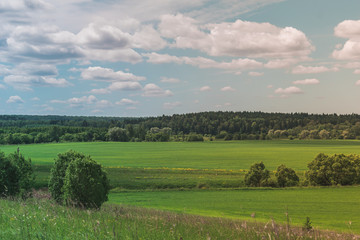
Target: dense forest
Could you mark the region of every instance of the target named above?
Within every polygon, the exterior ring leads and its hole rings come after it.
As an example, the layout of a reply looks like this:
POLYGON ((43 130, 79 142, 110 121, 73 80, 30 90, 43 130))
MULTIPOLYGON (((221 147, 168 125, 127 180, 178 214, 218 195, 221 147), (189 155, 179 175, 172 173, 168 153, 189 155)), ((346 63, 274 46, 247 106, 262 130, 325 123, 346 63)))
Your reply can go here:
POLYGON ((199 113, 177 114, 169 116, 130 118, 116 117, 99 117, 65 116, 0 115, 0 144, 22 144, 56 142, 78 142, 101 141, 177 141, 232 140, 260 140, 283 139, 360 139, 360 115, 356 114, 341 115, 333 114, 282 113, 246 112, 203 112, 199 113))

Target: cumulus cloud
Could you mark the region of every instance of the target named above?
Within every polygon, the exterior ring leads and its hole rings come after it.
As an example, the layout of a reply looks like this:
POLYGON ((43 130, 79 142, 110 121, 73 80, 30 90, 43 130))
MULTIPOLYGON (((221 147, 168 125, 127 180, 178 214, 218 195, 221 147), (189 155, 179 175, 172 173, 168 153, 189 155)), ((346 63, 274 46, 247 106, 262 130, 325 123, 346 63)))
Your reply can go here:
POLYGON ((298 85, 315 85, 320 83, 321 82, 317 79, 305 79, 303 80, 299 80, 293 81, 293 84, 298 85))
POLYGON ((181 82, 179 79, 175 78, 162 77, 161 80, 161 82, 166 83, 177 83, 181 82))
POLYGON ((6 103, 24 103, 24 101, 21 97, 16 95, 17 96, 10 96, 8 100, 7 99, 6 103))
POLYGON ((0 89, 6 89, 6 87, 2 84, 0 84, 0 89))
POLYGON ((290 27, 281 28, 268 23, 260 23, 238 20, 234 22, 226 22, 215 24, 200 25, 192 18, 179 14, 175 15, 164 15, 161 19, 159 26, 159 30, 163 36, 174 40, 173 46, 179 48, 188 48, 200 50, 212 56, 226 56, 239 57, 262 58, 282 58, 307 57, 314 49, 304 33, 294 28, 290 27))
POLYGON ((248 75, 250 76, 257 77, 262 76, 265 74, 261 72, 249 72, 248 75))
POLYGON ((354 74, 360 74, 360 69, 356 69, 355 71, 354 69, 354 74))
POLYGON ((108 88, 108 90, 113 91, 123 90, 128 91, 132 91, 141 90, 142 88, 142 86, 137 82, 113 82, 108 88))
POLYGON ((125 98, 121 99, 122 100, 116 102, 115 104, 118 105, 135 105, 139 103, 140 102, 136 101, 126 98, 125 98))
POLYGON ((174 108, 182 105, 182 103, 178 101, 176 102, 168 102, 163 104, 163 108, 166 109, 174 109, 174 108))
POLYGON ((165 90, 156 85, 157 84, 149 83, 151 84, 146 84, 144 88, 143 87, 143 92, 142 96, 147 97, 164 97, 173 96, 173 93, 169 90, 165 90))
POLYGON ((82 71, 81 75, 83 79, 88 80, 106 81, 110 82, 121 81, 139 81, 146 80, 146 78, 141 76, 136 76, 133 74, 120 71, 116 71, 116 72, 112 69, 108 68, 96 67, 90 67, 82 71))
POLYGON ((9 85, 18 90, 28 91, 32 91, 32 87, 67 87, 73 85, 65 79, 61 78, 59 79, 51 77, 24 76, 22 75, 10 75, 5 77, 4 78, 4 82, 9 85))
POLYGON ((101 100, 97 99, 94 95, 90 95, 88 96, 76 97, 70 98, 66 100, 52 100, 51 103, 64 104, 65 104, 72 108, 83 108, 87 107, 102 108, 106 108, 112 106, 112 103, 107 100, 101 100))
POLYGON ((299 88, 294 86, 290 86, 290 87, 283 89, 284 88, 279 88, 275 90, 275 93, 280 94, 288 95, 289 94, 301 94, 304 92, 299 88))
POLYGON ((360 20, 345 20, 337 25, 334 29, 334 32, 335 36, 348 39, 343 46, 341 46, 337 49, 333 51, 332 56, 337 59, 344 60, 351 60, 360 59, 360 20))
POLYGON ((230 86, 226 86, 226 87, 221 88, 221 91, 228 92, 232 92, 237 90, 235 89, 230 86))
POLYGON ((323 66, 307 66, 299 65, 292 69, 292 73, 295 74, 311 74, 318 73, 331 72, 335 72, 339 70, 338 68, 334 67, 335 68, 330 68, 323 66))
POLYGON ((247 59, 234 59, 229 62, 218 62, 214 60, 208 58, 200 57, 181 57, 173 56, 166 54, 159 54, 154 52, 150 53, 143 54, 143 56, 148 57, 147 62, 156 64, 167 63, 187 64, 201 68, 214 68, 231 70, 246 69, 252 69, 261 68, 264 64, 256 60, 245 58, 247 59))
POLYGON ((355 84, 355 85, 360 86, 360 80, 358 80, 355 84))
POLYGON ((203 92, 211 91, 211 87, 209 86, 204 86, 200 88, 200 91, 203 92))

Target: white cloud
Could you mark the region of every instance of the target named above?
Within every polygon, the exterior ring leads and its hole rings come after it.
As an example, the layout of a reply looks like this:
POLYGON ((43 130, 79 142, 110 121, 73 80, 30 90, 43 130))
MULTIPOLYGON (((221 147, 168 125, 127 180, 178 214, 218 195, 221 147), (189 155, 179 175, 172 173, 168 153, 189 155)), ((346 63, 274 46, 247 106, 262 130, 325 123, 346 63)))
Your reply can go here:
POLYGON ((67 87, 72 85, 71 83, 66 80, 62 78, 58 79, 50 77, 25 76, 19 75, 11 75, 4 77, 4 82, 18 90, 28 91, 32 91, 32 87, 67 87))
POLYGON ((273 88, 273 85, 268 85, 267 88, 273 88))
POLYGON ((330 68, 323 66, 307 66, 299 65, 294 68, 293 67, 292 73, 295 74, 311 74, 318 73, 331 72, 335 72, 339 70, 338 68, 334 67, 335 68, 330 68))
POLYGON ((113 82, 108 88, 108 90, 113 91, 121 90, 126 91, 134 91, 141 90, 142 88, 142 86, 137 82, 113 82))
POLYGON ((355 84, 355 85, 360 86, 360 80, 358 80, 355 84))
POLYGON ((115 104, 118 105, 134 105, 139 103, 140 102, 136 101, 130 99, 125 98, 121 99, 122 100, 116 102, 115 104))
POLYGON ((30 100, 34 101, 40 101, 40 98, 36 97, 35 97, 30 100))
POLYGON ((24 103, 24 101, 21 97, 16 95, 17 96, 10 96, 8 100, 7 99, 6 103, 24 103))
POLYGON ((163 104, 163 108, 168 109, 174 109, 174 108, 182 105, 182 103, 178 101, 176 102, 171 102, 173 103, 168 102, 163 104))
POLYGON ((2 84, 0 84, 0 89, 6 89, 6 87, 2 84))
POLYGON ((90 96, 76 97, 70 98, 66 100, 51 100, 51 103, 63 104, 67 104, 69 107, 74 108, 83 108, 87 107, 102 108, 106 108, 112 106, 112 104, 110 101, 106 100, 101 100, 97 99, 94 95, 88 95, 90 96))
POLYGON ((142 55, 148 58, 147 62, 156 64, 167 63, 187 64, 201 68, 214 68, 230 70, 249 69, 254 69, 263 67, 262 63, 252 59, 234 59, 230 62, 218 62, 208 58, 200 57, 182 57, 172 56, 167 54, 150 53, 142 55))
POLYGON ((248 75, 250 76, 257 77, 265 75, 263 74, 265 73, 257 72, 249 72, 248 75))
POLYGON ((142 96, 147 97, 164 97, 173 96, 173 93, 169 90, 165 90, 156 85, 152 83, 145 85, 145 87, 143 89, 144 92, 143 92, 142 96))
POLYGON ((159 30, 163 36, 174 40, 173 46, 180 48, 188 48, 200 50, 212 56, 230 56, 235 57, 268 58, 297 58, 307 57, 314 49, 304 33, 292 27, 279 28, 269 23, 258 23, 238 20, 232 23, 226 22, 215 24, 208 24, 201 27, 194 19, 179 14, 175 15, 166 15, 162 17, 159 26, 159 30))
POLYGON ((146 80, 146 78, 141 76, 135 76, 135 75, 131 73, 127 73, 120 71, 116 71, 116 72, 112 69, 108 68, 96 67, 90 67, 82 71, 81 75, 83 79, 88 80, 109 81, 109 82, 122 81, 139 81, 146 80))
POLYGON ((333 51, 332 56, 337 59, 344 60, 349 60, 360 59, 360 20, 357 21, 353 20, 345 20, 337 25, 334 29, 334 32, 335 36, 348 39, 343 46, 338 49, 333 51))
POLYGON ((294 86, 290 86, 290 87, 283 89, 284 88, 279 88, 275 90, 275 93, 280 94, 285 94, 283 95, 292 94, 301 94, 304 92, 299 88, 294 86))
POLYGON ((200 91, 203 92, 211 91, 211 87, 209 86, 204 86, 200 88, 200 91))
POLYGON ((177 83, 181 82, 179 79, 175 78, 162 77, 161 80, 161 82, 166 83, 177 83))
POLYGON ((303 80, 299 80, 293 81, 293 84, 298 85, 315 85, 320 83, 321 82, 317 79, 305 79, 303 80))
POLYGON ((108 89, 106 88, 102 88, 100 89, 93 89, 89 92, 91 93, 94 94, 108 94, 112 92, 108 89))
POLYGON ((236 91, 236 89, 235 89, 230 86, 226 86, 226 87, 221 88, 221 91, 228 92, 236 91))
POLYGON ((355 71, 354 69, 354 74, 360 74, 360 69, 356 69, 355 71))

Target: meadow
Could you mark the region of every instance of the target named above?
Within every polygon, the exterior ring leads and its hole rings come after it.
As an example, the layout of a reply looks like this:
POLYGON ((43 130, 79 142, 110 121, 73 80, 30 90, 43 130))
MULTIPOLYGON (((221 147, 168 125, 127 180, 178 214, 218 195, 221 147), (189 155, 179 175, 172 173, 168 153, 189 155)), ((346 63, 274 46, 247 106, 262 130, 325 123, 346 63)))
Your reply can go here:
MULTIPOLYGON (((301 141, 288 141, 246 141, 187 143, 182 142, 156 143, 143 142, 139 143, 119 143, 111 142, 20 145, 20 152, 26 156, 31 158, 36 167, 37 181, 37 187, 46 187, 49 171, 57 154, 71 149, 91 155, 93 159, 105 166, 110 178, 113 189, 109 197, 111 203, 140 206, 155 209, 169 210, 179 213, 187 213, 215 217, 239 219, 250 219, 265 223, 274 220, 281 223, 286 223, 286 212, 292 225, 301 226, 308 215, 311 219, 314 226, 318 228, 360 233, 360 212, 359 208, 360 188, 356 186, 350 187, 265 189, 244 188, 243 179, 245 173, 252 163, 263 161, 269 170, 274 171, 281 163, 295 169, 302 179, 308 163, 320 152, 328 154, 340 153, 351 154, 360 154, 360 141, 320 141, 315 140, 301 141), (255 214, 255 218, 251 218, 251 214, 255 214)), ((0 146, 0 150, 8 153, 16 151, 18 146, 8 146, 0 146)))

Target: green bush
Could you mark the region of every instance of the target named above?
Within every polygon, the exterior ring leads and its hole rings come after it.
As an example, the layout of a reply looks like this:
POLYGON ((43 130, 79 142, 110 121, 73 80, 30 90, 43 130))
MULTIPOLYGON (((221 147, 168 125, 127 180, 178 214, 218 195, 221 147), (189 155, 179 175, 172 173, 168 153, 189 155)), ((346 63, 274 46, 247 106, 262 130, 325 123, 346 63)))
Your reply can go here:
POLYGON ((299 178, 296 173, 293 169, 289 168, 282 164, 282 165, 279 166, 276 171, 275 176, 277 180, 279 187, 289 187, 298 185, 299 181, 299 178))
POLYGON ((307 165, 309 169, 306 173, 307 179, 311 185, 319 185, 323 186, 336 185, 345 185, 360 184, 360 155, 352 155, 336 154, 331 156, 321 153, 316 156, 314 160, 307 165))
POLYGON ((15 196, 17 195, 23 198, 28 197, 31 190, 34 185, 35 176, 34 176, 32 164, 30 157, 27 161, 24 156, 17 152, 10 154, 6 157, 4 153, 0 151, 0 196, 15 196))
POLYGON ((107 201, 107 197, 110 189, 109 181, 106 174, 102 169, 101 165, 92 160, 90 156, 86 156, 83 154, 71 150, 65 153, 59 154, 57 159, 55 159, 55 164, 51 171, 49 185, 49 189, 52 196, 58 203, 70 204, 81 207, 92 208, 99 208, 103 202, 107 201))
POLYGON ((256 187, 265 186, 270 176, 270 172, 269 171, 265 169, 265 166, 263 162, 259 162, 261 163, 256 163, 251 166, 249 171, 245 176, 245 183, 247 186, 256 187))

